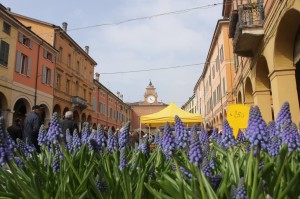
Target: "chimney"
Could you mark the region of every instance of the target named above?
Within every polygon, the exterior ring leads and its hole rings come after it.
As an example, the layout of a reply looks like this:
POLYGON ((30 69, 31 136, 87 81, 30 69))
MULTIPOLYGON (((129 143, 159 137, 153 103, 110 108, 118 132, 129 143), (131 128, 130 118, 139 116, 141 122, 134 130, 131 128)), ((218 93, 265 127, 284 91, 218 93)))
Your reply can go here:
POLYGON ((68 26, 67 22, 63 22, 62 24, 62 28, 66 33, 67 31, 67 26, 68 26))
POLYGON ((121 92, 117 91, 117 97, 120 97, 120 93, 121 92))
POLYGON ((11 12, 11 8, 9 7, 6 8, 8 12, 11 12))
POLYGON ((88 55, 89 53, 89 46, 85 46, 85 51, 88 55))
POLYGON ((123 94, 120 94, 120 98, 123 102, 123 94))
POLYGON ((95 78, 99 83, 100 74, 96 72, 95 74, 96 78, 95 78))

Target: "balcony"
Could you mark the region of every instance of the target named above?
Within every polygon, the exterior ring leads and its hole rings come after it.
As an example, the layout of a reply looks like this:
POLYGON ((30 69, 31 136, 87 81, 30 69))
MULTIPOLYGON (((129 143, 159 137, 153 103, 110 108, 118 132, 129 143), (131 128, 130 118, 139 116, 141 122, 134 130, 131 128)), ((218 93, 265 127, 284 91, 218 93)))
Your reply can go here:
POLYGON ((245 57, 253 57, 256 48, 264 35, 263 25, 264 19, 264 13, 263 2, 259 3, 255 3, 239 5, 237 12, 233 13, 231 20, 231 24, 230 30, 234 33, 233 38, 233 50, 237 55, 245 57), (234 28, 235 22, 236 24, 234 28))
POLYGON ((78 107, 82 110, 86 108, 87 108, 87 101, 82 98, 78 96, 72 96, 71 100, 72 104, 72 108, 78 107))

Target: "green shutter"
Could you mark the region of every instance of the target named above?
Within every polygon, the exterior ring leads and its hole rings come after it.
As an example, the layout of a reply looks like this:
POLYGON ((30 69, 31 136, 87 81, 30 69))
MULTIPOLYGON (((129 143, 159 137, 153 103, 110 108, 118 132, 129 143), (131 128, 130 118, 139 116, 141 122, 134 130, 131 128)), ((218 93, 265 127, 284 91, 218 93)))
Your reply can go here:
POLYGON ((54 77, 54 70, 50 70, 51 73, 50 86, 53 87, 54 77))
POLYGON ((31 71, 32 61, 31 57, 28 57, 28 65, 27 72, 27 76, 30 77, 31 71))
POLYGON ((22 56, 20 51, 17 51, 16 67, 16 72, 21 73, 21 62, 22 56))
POLYGON ((47 73, 46 75, 47 70, 46 66, 43 66, 42 69, 42 83, 45 84, 46 82, 46 80, 47 76, 46 78, 47 73))

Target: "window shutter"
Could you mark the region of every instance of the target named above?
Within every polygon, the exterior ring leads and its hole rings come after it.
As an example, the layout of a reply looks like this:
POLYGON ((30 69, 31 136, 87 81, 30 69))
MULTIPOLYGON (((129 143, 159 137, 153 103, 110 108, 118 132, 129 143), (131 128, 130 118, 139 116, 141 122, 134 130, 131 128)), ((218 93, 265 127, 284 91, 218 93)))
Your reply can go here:
POLYGON ((27 76, 30 77, 31 71, 32 61, 31 57, 28 57, 28 65, 27 72, 27 76))
POLYGON ((55 60, 55 55, 52 54, 52 61, 54 64, 55 60))
POLYGON ((54 77, 54 70, 52 68, 51 73, 50 86, 53 87, 54 77))
POLYGON ((46 80, 47 76, 46 78, 47 73, 46 75, 47 70, 46 66, 43 65, 42 70, 42 83, 45 84, 46 82, 46 80))
POLYGON ((9 51, 9 44, 8 43, 4 43, 5 45, 4 44, 5 48, 4 55, 4 59, 5 63, 9 64, 8 63, 8 59, 9 51))
POLYGON ((23 43, 23 34, 19 32, 18 35, 18 40, 19 42, 23 43))
POLYGON ((21 69, 21 61, 22 57, 21 56, 21 52, 19 51, 17 51, 17 55, 16 66, 16 70, 19 74, 21 71, 20 72, 21 69))
POLYGON ((47 52, 45 48, 44 51, 44 58, 47 58, 47 52))
POLYGON ((29 40, 29 48, 32 49, 33 44, 32 40, 29 40))

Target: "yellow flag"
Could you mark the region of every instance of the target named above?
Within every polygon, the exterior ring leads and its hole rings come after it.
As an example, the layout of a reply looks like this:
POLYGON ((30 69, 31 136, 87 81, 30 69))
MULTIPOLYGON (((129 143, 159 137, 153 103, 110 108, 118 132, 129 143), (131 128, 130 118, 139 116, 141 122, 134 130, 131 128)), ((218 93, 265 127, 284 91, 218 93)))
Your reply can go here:
POLYGON ((249 115, 250 107, 249 105, 237 104, 230 104, 232 105, 228 105, 227 119, 229 124, 233 129, 233 133, 236 138, 237 138, 238 132, 239 129, 243 128, 247 128, 248 124, 249 115))

